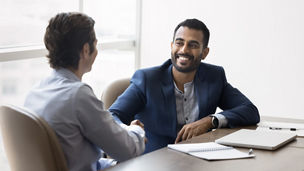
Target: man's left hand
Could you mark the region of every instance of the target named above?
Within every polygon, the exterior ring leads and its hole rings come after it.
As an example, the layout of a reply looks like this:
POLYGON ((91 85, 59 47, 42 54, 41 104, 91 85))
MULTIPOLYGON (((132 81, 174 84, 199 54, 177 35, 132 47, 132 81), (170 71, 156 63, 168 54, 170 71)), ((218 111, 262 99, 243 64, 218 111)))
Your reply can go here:
POLYGON ((183 141, 191 138, 195 136, 197 136, 207 132, 211 127, 212 129, 212 118, 208 116, 199 120, 192 123, 191 123, 184 125, 178 134, 176 139, 175 142, 176 143, 180 142, 178 141, 183 141))

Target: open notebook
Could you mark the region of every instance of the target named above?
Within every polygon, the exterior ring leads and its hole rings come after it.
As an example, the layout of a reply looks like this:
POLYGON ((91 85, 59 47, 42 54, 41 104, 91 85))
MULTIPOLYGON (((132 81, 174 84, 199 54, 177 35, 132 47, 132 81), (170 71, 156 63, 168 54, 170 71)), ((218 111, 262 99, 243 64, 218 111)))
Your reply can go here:
POLYGON ((290 142, 296 138, 296 134, 292 133, 280 132, 257 130, 241 129, 241 130, 234 132, 216 140, 215 142, 220 144, 239 147, 255 148, 259 149, 274 150, 290 142))
POLYGON ((245 158, 254 157, 255 155, 249 153, 245 153, 238 150, 232 147, 230 147, 222 145, 212 142, 207 142, 209 143, 202 143, 182 144, 170 144, 169 143, 168 148, 185 153, 189 154, 196 157, 208 160, 219 160, 234 159, 245 158))

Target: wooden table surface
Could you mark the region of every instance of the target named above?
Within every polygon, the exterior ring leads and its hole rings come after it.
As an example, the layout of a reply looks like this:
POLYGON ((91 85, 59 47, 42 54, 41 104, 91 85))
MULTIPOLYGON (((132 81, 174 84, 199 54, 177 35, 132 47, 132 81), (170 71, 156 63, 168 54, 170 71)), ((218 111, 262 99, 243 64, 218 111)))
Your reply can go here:
MULTIPOLYGON (((296 171, 304 171, 304 138, 297 138, 296 140, 274 151, 262 150, 254 149, 255 158, 239 159, 230 160, 210 161, 198 158, 179 152, 169 149, 166 147, 150 153, 137 157, 121 163, 111 168, 107 169, 107 171, 169 171, 194 171, 198 170, 209 171, 209 170, 216 171, 224 171, 228 170, 235 171, 296 171)), ((240 129, 237 129, 219 129, 193 138, 181 143, 189 143, 212 142, 216 139, 240 129)), ((248 152, 248 148, 236 148, 241 151, 248 152)), ((249 129, 255 129, 256 125, 252 127, 242 127, 249 129)))

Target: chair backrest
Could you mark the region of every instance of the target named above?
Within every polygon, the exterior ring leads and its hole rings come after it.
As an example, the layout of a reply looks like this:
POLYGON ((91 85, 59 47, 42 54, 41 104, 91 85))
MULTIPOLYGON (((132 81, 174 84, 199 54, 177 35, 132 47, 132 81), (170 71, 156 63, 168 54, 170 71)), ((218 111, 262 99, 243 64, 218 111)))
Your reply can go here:
POLYGON ((55 133, 43 119, 36 115, 24 109, 14 106, 0 106, 0 125, 4 147, 9 163, 10 167, 12 171, 68 171, 66 161, 62 150, 55 133))
POLYGON ((109 84, 104 91, 101 97, 102 100, 104 104, 105 109, 108 109, 113 103, 117 98, 120 94, 121 95, 130 84, 130 78, 123 78, 118 80, 117 80, 109 84))

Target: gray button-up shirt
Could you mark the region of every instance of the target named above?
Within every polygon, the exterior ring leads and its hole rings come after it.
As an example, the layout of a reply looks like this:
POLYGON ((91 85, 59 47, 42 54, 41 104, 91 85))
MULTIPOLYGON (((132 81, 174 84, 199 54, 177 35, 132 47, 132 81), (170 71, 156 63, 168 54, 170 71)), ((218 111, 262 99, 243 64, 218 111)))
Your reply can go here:
MULTIPOLYGON (((199 113, 198 100, 195 94, 194 84, 193 81, 188 83, 184 84, 184 92, 178 89, 178 88, 173 80, 175 88, 176 105, 177 117, 178 131, 186 124, 191 123, 198 120, 199 113)), ((217 117, 219 121, 219 125, 218 128, 227 126, 227 119, 221 114, 212 114, 213 116, 217 117)))
POLYGON ((122 127, 115 122, 109 112, 103 109, 103 103, 96 98, 90 86, 80 81, 76 75, 67 69, 59 69, 54 71, 52 75, 44 80, 29 93, 25 101, 25 107, 31 110, 35 113, 43 117, 55 131, 61 145, 70 171, 95 171, 109 166, 107 160, 102 159, 102 150, 118 161, 123 161, 141 154, 144 150, 145 146, 144 141, 144 132, 140 127, 135 125, 122 127))

